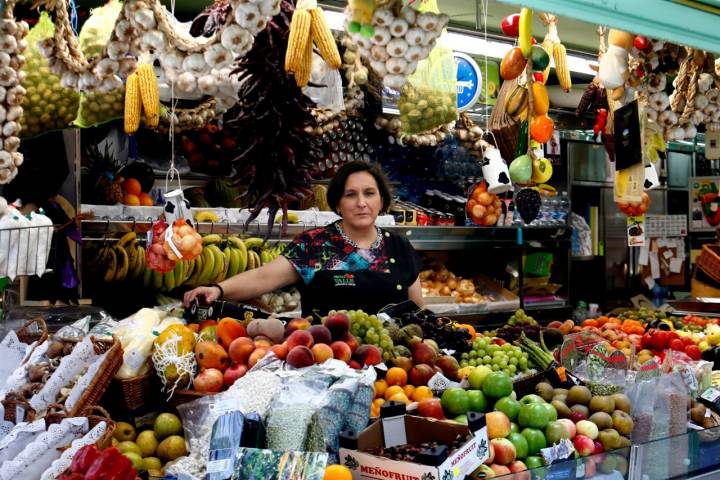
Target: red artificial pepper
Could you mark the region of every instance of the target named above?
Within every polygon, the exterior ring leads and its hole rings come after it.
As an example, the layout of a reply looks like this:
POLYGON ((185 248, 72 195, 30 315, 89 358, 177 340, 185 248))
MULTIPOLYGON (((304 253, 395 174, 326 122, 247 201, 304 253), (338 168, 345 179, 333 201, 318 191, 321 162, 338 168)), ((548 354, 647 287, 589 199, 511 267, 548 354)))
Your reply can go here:
POLYGON ((698 346, 694 345, 691 345, 686 347, 685 352, 691 359, 695 361, 699 361, 701 358, 701 352, 698 346))
POLYGON ((501 28, 504 34, 511 37, 518 37, 519 33, 519 24, 520 14, 516 13, 507 16, 502 19, 501 24, 501 28))
POLYGON ((682 341, 683 340, 677 339, 672 339, 669 343, 669 348, 673 350, 682 352, 685 351, 685 346, 682 341))
POLYGON ((643 335, 641 341, 642 348, 645 349, 652 350, 653 348, 652 334, 653 333, 649 332, 643 335))
POLYGON ((652 342, 654 350, 661 351, 665 350, 668 346, 670 338, 668 332, 660 330, 658 330, 652 334, 652 342))
POLYGON ((74 472, 69 474, 61 476, 59 480, 84 480, 85 478, 84 473, 74 472))
POLYGON ((545 83, 545 80, 543 72, 535 71, 537 72, 533 72, 533 78, 535 82, 543 84, 545 83))
POLYGON ((597 137, 601 133, 605 134, 607 119, 608 114, 607 109, 599 108, 596 117, 596 121, 593 128, 594 136, 597 137))
POLYGON ((668 333, 668 337, 669 341, 675 340, 676 339, 680 339, 680 338, 679 334, 675 331, 669 331, 668 333))
POLYGON ((689 337, 684 337, 683 336, 682 341, 685 346, 695 345, 695 342, 689 337))
POLYGON ((86 445, 74 454, 70 468, 72 473, 85 473, 101 455, 101 454, 95 445, 86 445))
POLYGON ((648 38, 642 35, 636 35, 634 41, 634 45, 638 50, 643 51, 647 49, 650 45, 648 38))
POLYGON ((85 480, 134 480, 136 473, 130 460, 120 453, 118 449, 112 447, 103 451, 101 455, 92 465, 85 474, 85 480))

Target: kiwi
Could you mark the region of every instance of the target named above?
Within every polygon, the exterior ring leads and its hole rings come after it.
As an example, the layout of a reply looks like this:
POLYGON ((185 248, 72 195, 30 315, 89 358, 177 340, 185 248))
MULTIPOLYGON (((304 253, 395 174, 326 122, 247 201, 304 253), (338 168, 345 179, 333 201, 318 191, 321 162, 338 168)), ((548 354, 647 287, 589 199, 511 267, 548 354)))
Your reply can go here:
POLYGON ((565 394, 557 394, 553 396, 552 400, 558 400, 564 402, 562 403, 566 403, 567 397, 565 394))
POLYGON ((590 391, 587 387, 583 386, 576 385, 571 388, 568 392, 567 396, 567 400, 568 404, 578 404, 587 405, 591 401, 592 395, 590 391))
POLYGON ((551 385, 545 382, 539 382, 535 388, 535 392, 547 402, 551 401, 554 395, 553 389, 551 385))
POLYGON ((571 409, 562 401, 558 400, 553 400, 549 403, 555 408, 557 412, 558 418, 569 418, 572 413, 571 409))
POLYGON ((626 413, 630 414, 631 406, 630 401, 626 394, 618 393, 611 396, 615 403, 615 409, 624 411, 626 413))
POLYGON ((553 392, 555 396, 559 395, 563 395, 567 396, 568 392, 568 390, 563 388, 555 388, 553 391, 553 392))
POLYGON ((615 404, 613 398, 609 396, 595 396, 591 398, 589 406, 591 412, 601 412, 612 413, 615 409, 615 404))
POLYGON ((612 418, 608 413, 602 412, 596 412, 590 416, 589 421, 593 422, 598 428, 598 430, 602 430, 612 428, 613 423, 612 418))
POLYGON ((621 435, 618 444, 618 448, 628 448, 631 446, 631 442, 629 438, 621 435))

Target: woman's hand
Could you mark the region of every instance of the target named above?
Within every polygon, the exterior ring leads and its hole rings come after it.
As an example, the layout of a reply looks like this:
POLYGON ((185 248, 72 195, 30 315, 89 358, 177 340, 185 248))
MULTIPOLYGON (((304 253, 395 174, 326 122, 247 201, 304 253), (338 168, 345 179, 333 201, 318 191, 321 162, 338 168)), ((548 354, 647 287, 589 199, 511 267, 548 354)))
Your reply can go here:
POLYGON ((189 307, 192 300, 199 296, 204 297, 206 303, 210 303, 214 301, 219 299, 220 295, 220 289, 215 286, 201 286, 189 291, 184 294, 183 302, 185 307, 189 307))

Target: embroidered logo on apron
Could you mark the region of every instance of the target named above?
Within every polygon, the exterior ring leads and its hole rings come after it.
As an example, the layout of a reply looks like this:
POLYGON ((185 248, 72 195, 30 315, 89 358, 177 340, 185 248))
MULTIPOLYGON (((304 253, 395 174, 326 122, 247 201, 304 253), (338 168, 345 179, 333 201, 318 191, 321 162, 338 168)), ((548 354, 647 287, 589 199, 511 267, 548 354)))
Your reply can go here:
POLYGON ((356 286, 354 274, 350 273, 342 274, 334 275, 333 278, 334 284, 336 287, 343 286, 353 287, 356 286))

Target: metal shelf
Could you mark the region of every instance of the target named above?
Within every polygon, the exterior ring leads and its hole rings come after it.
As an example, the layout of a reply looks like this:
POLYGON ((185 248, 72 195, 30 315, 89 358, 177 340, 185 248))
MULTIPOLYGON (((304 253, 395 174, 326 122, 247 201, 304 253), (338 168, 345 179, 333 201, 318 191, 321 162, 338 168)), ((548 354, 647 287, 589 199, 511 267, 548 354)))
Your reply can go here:
MULTIPOLYGON (((547 247, 552 245, 559 246, 571 242, 571 230, 567 228, 525 227, 520 235, 519 227, 480 227, 388 226, 384 229, 405 236, 417 250, 459 250, 493 246, 500 248, 517 247, 529 247, 534 248, 534 244, 547 247)), ((134 230, 140 233, 148 231, 151 225, 151 221, 101 220, 83 220, 82 225, 83 237, 89 240, 101 240, 114 234, 134 230)), ((200 223, 197 225, 199 233, 242 234, 253 236, 265 236, 267 229, 266 225, 252 224, 246 230, 243 224, 235 223, 200 223)), ((285 236, 279 237, 279 226, 275 226, 269 240, 275 242, 288 242, 297 235, 315 226, 311 225, 294 224, 289 226, 285 236)))

